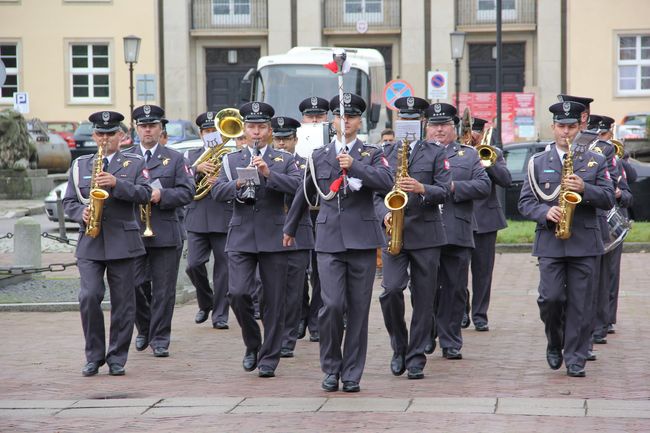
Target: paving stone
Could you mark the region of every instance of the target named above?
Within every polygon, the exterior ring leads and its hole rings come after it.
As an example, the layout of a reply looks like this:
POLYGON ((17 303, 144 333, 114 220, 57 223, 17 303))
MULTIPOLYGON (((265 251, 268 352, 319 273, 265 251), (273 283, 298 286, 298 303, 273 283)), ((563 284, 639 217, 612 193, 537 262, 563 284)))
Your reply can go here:
POLYGON ((147 417, 169 417, 192 416, 205 416, 224 415, 232 409, 232 406, 186 406, 180 407, 155 407, 146 411, 142 416, 147 417))
POLYGON ((587 410, 587 417, 595 417, 618 418, 641 418, 650 419, 650 411, 639 410, 635 409, 614 409, 612 410, 600 409, 587 410))
POLYGON ((485 413, 490 414, 495 412, 497 398, 421 398, 414 398, 411 404, 408 408, 407 412, 437 412, 460 413, 485 413))
POLYGON ((57 408, 59 409, 68 407, 75 403, 75 400, 0 400, 0 409, 30 409, 57 408))
POLYGON ((171 407, 178 407, 223 406, 233 408, 245 399, 238 397, 230 397, 198 398, 174 397, 176 398, 166 398, 156 404, 154 408, 171 407))
POLYGON ((233 409, 231 413, 252 413, 275 412, 315 412, 325 404, 327 398, 247 398, 233 409))
POLYGON ((499 398, 497 403, 496 414, 527 415, 554 416, 585 417, 585 401, 580 399, 562 399, 540 398, 499 398))
POLYGON ((68 417, 97 418, 117 418, 138 416, 144 412, 147 408, 145 407, 130 406, 128 407, 100 407, 78 408, 73 408, 65 409, 55 415, 58 417, 68 417))
POLYGON ((101 408, 108 407, 106 408, 115 407, 150 407, 157 403, 161 399, 157 398, 125 398, 123 399, 93 399, 79 400, 72 405, 73 408, 101 408))
POLYGON ((587 402, 587 407, 588 411, 595 410, 620 410, 618 409, 627 410, 650 411, 650 400, 623 400, 589 399, 587 402))
MULTIPOLYGON (((56 414, 60 409, 44 409, 46 408, 38 409, 8 409, 0 408, 0 420, 4 418, 28 418, 46 416, 50 416, 56 414)), ((1 424, 0 422, 0 431, 2 431, 1 424)))
POLYGON ((334 397, 328 399, 319 412, 405 412, 410 403, 410 399, 382 398, 358 397, 334 397))

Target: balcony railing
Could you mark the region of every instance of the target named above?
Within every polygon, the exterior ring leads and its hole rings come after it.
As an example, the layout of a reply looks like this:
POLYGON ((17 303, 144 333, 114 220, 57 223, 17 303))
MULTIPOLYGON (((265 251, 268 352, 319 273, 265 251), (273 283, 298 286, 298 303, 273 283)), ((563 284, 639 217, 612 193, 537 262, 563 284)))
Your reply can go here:
POLYGON ((401 28, 401 0, 325 0, 323 10, 324 34, 367 33, 399 33, 401 28))
POLYGON ((192 30, 211 30, 228 32, 245 30, 252 31, 262 31, 266 32, 268 28, 267 0, 192 0, 191 6, 192 8, 192 30))
MULTIPOLYGON (((457 27, 468 30, 477 29, 484 29, 494 28, 496 21, 496 0, 456 0, 456 21, 457 27)), ((529 28, 534 29, 536 25, 536 0, 502 0, 502 22, 505 30, 516 28, 529 28)))

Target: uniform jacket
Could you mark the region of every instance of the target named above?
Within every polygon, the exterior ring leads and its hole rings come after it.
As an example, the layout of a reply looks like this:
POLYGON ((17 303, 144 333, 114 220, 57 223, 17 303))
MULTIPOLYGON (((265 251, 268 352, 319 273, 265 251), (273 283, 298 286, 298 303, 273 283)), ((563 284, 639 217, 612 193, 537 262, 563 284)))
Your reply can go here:
MULTIPOLYGON (((404 211, 403 248, 408 250, 435 247, 447 244, 446 234, 442 224, 442 218, 438 204, 444 203, 450 193, 451 172, 444 149, 436 144, 424 141, 418 141, 410 153, 408 169, 409 176, 422 183, 425 189, 425 194, 408 193, 408 201, 404 211)), ((401 151, 401 144, 389 144, 394 150, 383 149, 394 177, 397 168, 398 158, 401 151)), ((378 217, 382 223, 384 217, 389 211, 384 202, 385 194, 377 193, 375 199, 375 206, 378 217)))
MULTIPOLYGON (((224 201, 219 201, 213 200, 210 193, 206 197, 198 201, 192 200, 187 206, 187 210, 185 218, 185 227, 187 231, 199 233, 222 233, 224 234, 228 232, 228 225, 232 216, 233 208, 233 204, 232 200, 224 201)), ((203 147, 189 152, 187 157, 190 164, 192 164, 200 157, 204 150, 203 147)), ((197 184, 203 176, 203 174, 197 173, 195 177, 197 184)))
POLYGON ((299 185, 301 177, 300 171, 297 167, 291 154, 273 149, 268 144, 263 157, 271 172, 270 176, 266 179, 260 174, 260 185, 256 189, 256 202, 252 206, 235 199, 241 191, 236 190, 237 167, 248 167, 251 159, 251 154, 248 147, 226 155, 227 161, 220 173, 217 181, 212 190, 212 196, 214 200, 222 201, 230 201, 234 200, 233 213, 229 226, 226 248, 227 252, 233 251, 251 253, 289 251, 294 248, 286 248, 282 246, 283 235, 282 230, 285 220, 285 195, 295 193, 299 185))
POLYGON ((447 244, 457 246, 474 248, 473 227, 473 208, 475 200, 487 198, 491 190, 491 182, 480 161, 475 148, 453 142, 445 148, 447 158, 451 167, 451 173, 454 190, 447 198, 443 205, 442 214, 447 237, 447 244))
MULTIPOLYGON (((146 247, 178 247, 182 246, 183 230, 180 220, 178 208, 191 202, 195 193, 195 186, 192 174, 182 154, 172 149, 159 145, 146 166, 150 183, 158 179, 162 186, 160 203, 152 204, 151 224, 155 237, 142 238, 146 247)), ((139 146, 134 146, 129 150, 141 156, 139 146)), ((141 230, 144 231, 145 223, 138 218, 141 230)))
MULTIPOLYGON (((299 250, 309 250, 314 249, 315 244, 312 220, 309 213, 304 213, 304 214, 299 223, 295 237, 294 249, 299 250)), ((302 180, 304 178, 304 174, 306 170, 307 159, 297 154, 294 155, 296 165, 300 171, 302 180)), ((285 210, 288 211, 295 197, 295 194, 288 194, 285 198, 285 210)), ((297 190, 297 194, 303 194, 302 190, 297 190)))
POLYGON ((497 197, 497 185, 505 188, 509 187, 512 181, 511 175, 508 169, 501 149, 494 147, 492 148, 497 154, 497 158, 495 164, 485 170, 489 177, 492 184, 489 197, 475 200, 474 205, 474 216, 476 223, 475 232, 480 234, 493 232, 507 227, 504 211, 497 197))
MULTIPOLYGON (((88 206, 80 201, 75 190, 72 169, 69 176, 67 189, 63 201, 65 212, 70 218, 79 223, 80 229, 78 243, 75 256, 79 258, 102 261, 137 257, 145 253, 140 234, 140 227, 136 221, 135 204, 147 203, 150 199, 151 191, 143 172, 144 168, 144 160, 137 155, 117 151, 114 155, 106 170, 117 178, 115 187, 108 189, 109 197, 104 201, 100 233, 95 239, 85 235, 85 225, 83 221, 83 210, 88 206)), ((79 168, 78 185, 83 198, 88 198, 90 189, 94 162, 94 155, 85 155, 76 160, 79 168)))
MULTIPOLYGON (((334 253, 354 249, 375 249, 384 245, 385 241, 374 207, 373 196, 374 191, 385 193, 392 187, 393 179, 382 150, 373 146, 363 144, 360 140, 356 140, 349 153, 355 159, 348 172, 348 176, 360 179, 363 186, 357 191, 347 190, 347 194, 343 194, 343 186, 332 200, 320 200, 320 207, 316 220, 316 236, 315 251, 320 252, 334 253)), ((320 189, 327 195, 331 184, 342 174, 337 158, 335 142, 333 141, 313 151, 312 155, 316 178, 320 189)), ((291 236, 295 236, 299 224, 308 207, 304 193, 298 190, 287 217, 284 232, 291 236)), ((311 175, 307 175, 308 194, 312 195, 314 191, 311 175)))
MULTIPOLYGON (((525 177, 518 205, 520 213, 526 218, 537 222, 536 233, 533 251, 533 256, 544 257, 579 257, 601 255, 604 250, 596 209, 609 210, 614 204, 614 189, 604 156, 592 151, 587 151, 585 155, 574 157, 574 172, 585 181, 585 190, 582 194, 582 202, 576 206, 571 229, 572 235, 567 241, 555 238, 555 224, 545 218, 550 207, 557 205, 558 199, 549 202, 537 197, 531 186, 529 178, 525 177)), ((533 156, 534 178, 544 194, 551 194, 560 184, 562 173, 562 164, 554 144, 549 149, 533 156)))

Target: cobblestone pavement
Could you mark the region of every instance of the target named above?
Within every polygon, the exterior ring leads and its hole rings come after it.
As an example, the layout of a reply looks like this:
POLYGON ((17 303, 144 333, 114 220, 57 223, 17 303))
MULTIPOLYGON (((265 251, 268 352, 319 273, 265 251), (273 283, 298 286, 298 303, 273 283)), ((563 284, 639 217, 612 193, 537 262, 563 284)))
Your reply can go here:
POLYGON ((463 361, 441 359, 439 348, 428 360, 425 380, 414 381, 392 376, 389 370, 391 353, 378 302, 380 287, 377 279, 370 316, 368 358, 359 394, 325 393, 319 388, 322 377, 318 362, 318 345, 305 340, 298 341, 295 358, 281 360, 274 379, 262 379, 240 368, 244 350, 239 329, 232 314, 229 330, 221 331, 192 322, 197 307, 192 303, 176 307, 169 358, 154 358, 149 351, 131 352, 125 377, 109 377, 105 365, 97 377, 83 378, 79 372, 84 363, 83 340, 78 313, 0 313, 0 431, 220 431, 253 431, 276 432, 301 431, 335 432, 344 431, 474 431, 543 432, 574 431, 650 431, 650 350, 649 335, 650 280, 646 254, 624 254, 623 259, 622 286, 617 333, 609 336, 607 345, 595 346, 600 359, 587 365, 587 378, 567 378, 565 370, 551 371, 545 361, 545 337, 535 301, 538 278, 537 261, 528 254, 501 254, 497 256, 490 319, 490 333, 477 333, 471 326, 464 334, 463 361))

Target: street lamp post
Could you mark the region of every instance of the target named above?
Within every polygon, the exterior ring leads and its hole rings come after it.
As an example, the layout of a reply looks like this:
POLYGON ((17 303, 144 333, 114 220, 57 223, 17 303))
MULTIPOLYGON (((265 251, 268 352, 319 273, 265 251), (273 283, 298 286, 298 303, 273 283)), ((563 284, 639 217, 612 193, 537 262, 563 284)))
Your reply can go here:
POLYGON ((455 63, 455 92, 456 90, 455 102, 456 108, 459 109, 460 78, 460 61, 463 57, 464 50, 465 44, 465 32, 454 31, 450 33, 451 51, 451 57, 455 63))
POLYGON ((124 57, 125 63, 129 64, 130 86, 130 134, 133 139, 134 127, 133 120, 134 98, 133 71, 133 64, 138 62, 138 60, 141 38, 131 35, 123 38, 124 46, 124 57))

